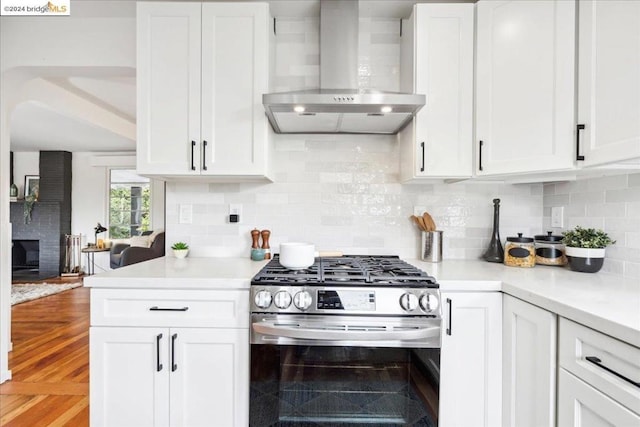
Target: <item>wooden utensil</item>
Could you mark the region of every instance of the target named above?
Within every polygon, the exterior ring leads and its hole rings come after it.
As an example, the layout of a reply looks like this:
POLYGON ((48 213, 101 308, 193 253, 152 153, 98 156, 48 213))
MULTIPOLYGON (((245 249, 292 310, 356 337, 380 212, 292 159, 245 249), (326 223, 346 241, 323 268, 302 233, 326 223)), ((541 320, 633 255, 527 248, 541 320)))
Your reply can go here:
POLYGON ((420 229, 423 231, 428 231, 427 229, 427 225, 422 217, 418 216, 417 218, 420 225, 420 229))
POLYGON ((425 231, 435 231, 436 227, 435 223, 433 219, 429 213, 425 211, 422 218, 425 224, 425 231))
POLYGON ((411 218, 421 231, 424 231, 424 227, 421 221, 418 216, 412 215, 411 214, 410 220, 411 218))

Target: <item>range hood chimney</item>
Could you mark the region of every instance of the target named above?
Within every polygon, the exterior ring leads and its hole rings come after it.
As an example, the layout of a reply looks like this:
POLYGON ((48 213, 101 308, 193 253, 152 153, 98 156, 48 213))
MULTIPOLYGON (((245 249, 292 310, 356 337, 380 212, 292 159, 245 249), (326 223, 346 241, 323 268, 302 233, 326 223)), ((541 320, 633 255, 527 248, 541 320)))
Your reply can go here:
POLYGON ((395 134, 410 122, 413 117, 425 103, 425 95, 375 91, 377 90, 358 90, 358 0, 320 0, 320 89, 266 94, 263 95, 263 103, 268 119, 276 133, 342 133, 365 134, 395 134))

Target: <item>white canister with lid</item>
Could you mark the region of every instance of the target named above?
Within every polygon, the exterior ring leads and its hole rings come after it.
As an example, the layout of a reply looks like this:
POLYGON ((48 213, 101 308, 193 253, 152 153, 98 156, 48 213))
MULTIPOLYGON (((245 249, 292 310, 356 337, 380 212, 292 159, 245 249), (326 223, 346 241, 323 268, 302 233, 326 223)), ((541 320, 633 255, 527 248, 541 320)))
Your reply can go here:
POLYGON ((563 236, 559 235, 553 235, 551 231, 547 231, 547 235, 538 235, 534 236, 534 240, 536 251, 536 263, 538 264, 556 266, 563 266, 567 264, 567 259, 565 253, 565 247, 562 241, 563 236))

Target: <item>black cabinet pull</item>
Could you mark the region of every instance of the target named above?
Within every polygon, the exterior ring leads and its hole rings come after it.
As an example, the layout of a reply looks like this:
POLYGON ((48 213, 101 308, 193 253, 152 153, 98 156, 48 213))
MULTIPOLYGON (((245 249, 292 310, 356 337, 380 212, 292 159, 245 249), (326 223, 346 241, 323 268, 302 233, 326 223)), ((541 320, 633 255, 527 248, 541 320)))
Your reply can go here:
POLYGON ((163 365, 160 362, 160 340, 162 339, 163 335, 162 333, 156 336, 156 366, 157 372, 159 372, 163 369, 163 365))
POLYGON ((585 129, 585 125, 583 124, 577 124, 576 128, 576 160, 579 161, 584 161, 584 158, 585 159, 583 155, 580 155, 580 131, 585 129))
POLYGON ((207 146, 208 144, 206 140, 203 140, 203 146, 202 165, 202 170, 207 170, 206 161, 206 152, 207 146))
POLYGON ((446 334, 450 336, 452 335, 452 301, 450 298, 446 298, 446 302, 448 305, 448 327, 446 330, 446 334))
POLYGON ((479 171, 483 171, 482 160, 482 156, 483 142, 481 139, 479 142, 479 171))
POLYGON ((166 308, 154 306, 149 308, 149 311, 186 311, 190 308, 189 307, 175 308, 166 308))
POLYGON ((194 151, 196 144, 196 142, 192 140, 191 143, 191 170, 194 171, 196 170, 194 162, 194 151))
POLYGON ((177 370, 177 365, 175 362, 175 342, 177 338, 177 333, 172 335, 171 340, 171 371, 174 372, 177 370))
POLYGON ((422 158, 422 165, 420 169, 421 173, 425 171, 425 142, 421 142, 422 158))
POLYGON ((630 383, 636 387, 640 388, 640 382, 636 382, 609 368, 602 364, 602 360, 597 357, 593 356, 588 356, 584 358, 589 362, 620 378, 621 379, 630 383))

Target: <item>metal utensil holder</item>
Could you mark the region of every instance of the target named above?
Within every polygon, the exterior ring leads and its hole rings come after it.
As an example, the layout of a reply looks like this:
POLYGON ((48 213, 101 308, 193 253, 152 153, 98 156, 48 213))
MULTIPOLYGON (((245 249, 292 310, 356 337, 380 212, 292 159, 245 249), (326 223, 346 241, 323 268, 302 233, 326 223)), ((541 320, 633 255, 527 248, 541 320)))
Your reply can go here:
POLYGON ((421 234, 421 260, 436 263, 442 261, 443 231, 435 230, 437 231, 423 231, 421 234))

